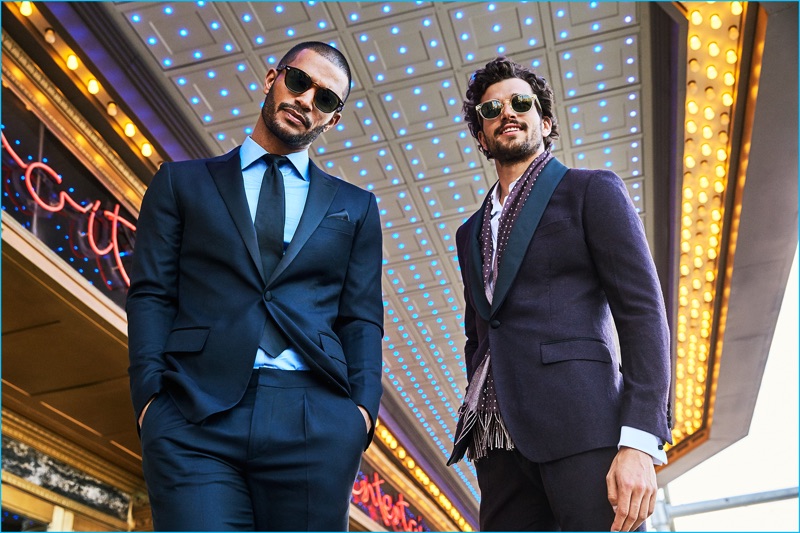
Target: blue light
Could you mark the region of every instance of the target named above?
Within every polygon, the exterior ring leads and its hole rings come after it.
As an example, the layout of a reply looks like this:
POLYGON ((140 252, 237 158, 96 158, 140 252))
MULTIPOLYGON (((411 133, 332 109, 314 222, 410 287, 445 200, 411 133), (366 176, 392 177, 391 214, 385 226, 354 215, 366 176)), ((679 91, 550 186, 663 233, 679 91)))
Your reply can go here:
POLYGON ((499 32, 501 29, 501 25, 499 24, 495 24, 494 26, 493 24, 492 30, 495 32, 499 32))
POLYGON ((264 38, 260 35, 255 38, 255 43, 260 45, 264 43, 264 38))
POLYGON ((406 135, 407 132, 405 128, 400 128, 402 129, 398 130, 398 134, 402 136, 406 135))
POLYGON ((385 78, 386 77, 382 74, 378 74, 377 76, 376 74, 376 80, 379 81, 383 81, 385 78))
POLYGON ((580 127, 580 123, 577 123, 573 124, 573 129, 578 130, 580 127))
POLYGON ((219 133, 217 136, 218 140, 222 141, 223 140, 225 139, 225 134, 223 133, 219 133))
POLYGON ((168 6, 164 8, 163 11, 165 14, 170 15, 174 12, 173 11, 172 7, 168 6))
POLYGON ((212 79, 215 78, 216 74, 214 71, 211 70, 207 72, 207 77, 212 79))
POLYGON ((630 118, 631 117, 635 117, 637 116, 637 112, 634 110, 629 113, 630 118))
POLYGON ((199 104, 200 101, 198 97, 192 97, 190 101, 191 101, 191 103, 195 105, 198 104, 199 104))
POLYGON ((278 5, 275 7, 275 11, 278 13, 282 13, 284 10, 283 6, 282 5, 278 5))
POLYGON ((592 30, 594 31, 598 31, 600 28, 600 24, 598 23, 594 23, 591 27, 592 30))
POLYGON ((604 65, 600 63, 596 65, 595 68, 598 71, 602 71, 604 69, 604 65))
POLYGON ((249 85, 249 89, 253 91, 258 89, 258 85, 256 83, 252 83, 249 85))
POLYGON ((498 54, 504 54, 505 50, 505 47, 501 45, 502 46, 498 46, 497 51, 498 54))
POLYGON ((421 88, 417 87, 416 86, 413 90, 413 94, 416 95, 418 95, 422 93, 421 88))
POLYGON ((463 40, 465 41, 469 39, 469 34, 465 32, 461 34, 461 40, 463 40))
POLYGON ((630 65, 634 63, 634 58, 630 57, 632 58, 627 58, 626 62, 629 66, 630 65))
POLYGON ((541 64, 539 60, 537 59, 532 62, 532 66, 535 68, 538 68, 540 65, 541 64))
POLYGON ((444 61, 440 59, 441 60, 437 60, 436 65, 438 68, 442 68, 445 64, 445 62, 444 61))
POLYGON ((318 26, 321 30, 322 29, 326 28, 327 24, 325 21, 322 21, 318 22, 318 26))
POLYGON ((292 37, 295 35, 295 30, 291 28, 289 28, 288 30, 287 28, 286 34, 287 36, 292 37))
POLYGON ((368 36, 366 34, 362 34, 361 36, 360 34, 359 40, 362 42, 366 42, 368 40, 368 36))
POLYGON ((556 16, 560 18, 562 18, 565 16, 565 12, 563 9, 559 9, 556 13, 556 16))
POLYGON ((220 91, 220 95, 224 97, 228 96, 229 92, 227 89, 223 89, 221 90, 220 91))
POLYGON ((493 4, 489 4, 487 8, 490 11, 494 11, 495 9, 495 4, 491 3, 493 4))
POLYGON ((624 22, 629 23, 632 21, 632 17, 631 16, 627 16, 624 18, 624 22))
POLYGON ((572 107, 570 110, 570 112, 574 114, 578 112, 579 108, 577 107, 572 107))
POLYGON ((599 83, 598 84, 597 86, 598 90, 604 90, 606 87, 605 83, 601 83, 603 82, 599 83))
POLYGON ((237 70, 241 72, 245 71, 246 69, 246 65, 242 63, 238 65, 237 66, 237 70))
POLYGON ((601 52, 602 50, 602 46, 600 45, 596 45, 593 49, 594 52, 597 53, 601 52))
POLYGON ((629 83, 633 83, 635 81, 635 77, 633 76, 631 76, 627 78, 627 80, 629 83))
POLYGON ((360 16, 356 13, 351 13, 350 16, 350 20, 353 21, 357 21, 359 17, 360 16))
POLYGON ((229 52, 233 51, 233 47, 234 48, 230 43, 228 43, 224 45, 224 50, 228 52, 229 52))
POLYGON ((201 59, 202 57, 202 52, 198 51, 196 51, 193 53, 193 57, 196 59, 201 59))
POLYGON ((633 38, 629 37, 630 38, 627 38, 625 42, 627 45, 631 45, 633 42, 633 38))
POLYGON ((213 118, 209 115, 205 115, 203 118, 204 121, 206 122, 210 122, 212 119, 213 118))
POLYGON ((474 55, 473 53, 469 53, 466 55, 466 59, 469 61, 475 60, 474 59, 474 55))
POLYGON ((456 19, 460 19, 463 18, 463 12, 459 11, 457 13, 456 11, 455 17, 456 19))
POLYGON ((608 122, 609 119, 608 116, 604 116, 600 119, 602 123, 604 123, 608 122))
POLYGON ((531 25, 533 23, 533 19, 531 17, 529 17, 524 20, 525 25, 531 25))
POLYGON ((181 77, 182 78, 178 78, 177 83, 180 85, 186 85, 187 81, 185 78, 181 77))
POLYGON ((573 78, 574 74, 572 71, 569 71, 565 73, 565 77, 568 79, 569 79, 573 78))
POLYGON ((216 21, 212 21, 214 22, 211 22, 210 26, 212 30, 216 30, 219 29, 220 26, 218 22, 216 21))
POLYGON ((377 142, 380 138, 379 135, 375 134, 373 134, 371 138, 372 143, 373 142, 377 142))
POLYGON ((390 5, 387 4, 382 7, 382 11, 385 13, 389 13, 391 9, 390 5))
POLYGON ((610 134, 608 132, 604 132, 602 136, 602 139, 606 140, 610 138, 610 134))
POLYGON ((376 57, 374 54, 370 54, 368 57, 368 61, 373 62, 375 62, 377 58, 376 57))
POLYGON ((405 46, 401 46, 398 50, 400 54, 405 54, 407 52, 407 48, 405 46))
POLYGON ((399 33, 399 29, 398 27, 394 27, 391 29, 391 33, 394 35, 397 35, 399 33))
POLYGON ((163 64, 167 67, 171 66, 172 62, 171 59, 167 58, 166 57, 163 61, 163 64))
POLYGON ((140 22, 141 19, 139 15, 137 14, 133 14, 131 18, 134 23, 136 23, 140 22))
POLYGON ((608 147, 603 150, 603 153, 607 155, 611 153, 611 148, 608 148, 608 147))
POLYGON ((252 127, 246 127, 244 130, 244 132, 248 135, 252 134, 253 130, 252 127))
POLYGON ((537 42, 535 38, 531 38, 528 42, 529 46, 534 46, 538 43, 537 42))
POLYGON ((601 107, 605 107, 607 106, 607 102, 606 100, 602 100, 599 102, 599 106, 601 107))
POLYGON ((242 20, 246 23, 251 21, 252 19, 251 15, 247 14, 245 14, 242 16, 242 20))
POLYGON ((147 39, 148 44, 153 45, 157 44, 157 42, 156 38, 152 37, 151 37, 147 39))
POLYGON ((432 24, 431 23, 430 19, 426 19, 424 20, 423 21, 423 26, 428 27, 432 24))
POLYGON ((360 109, 364 107, 364 102, 361 100, 360 100, 356 102, 356 108, 360 109))
POLYGON ((428 110, 428 106, 426 104, 422 104, 420 107, 420 111, 425 112, 428 110))
POLYGON ((559 35, 560 37, 560 38, 564 39, 568 37, 568 33, 565 29, 564 31, 561 31, 559 35))

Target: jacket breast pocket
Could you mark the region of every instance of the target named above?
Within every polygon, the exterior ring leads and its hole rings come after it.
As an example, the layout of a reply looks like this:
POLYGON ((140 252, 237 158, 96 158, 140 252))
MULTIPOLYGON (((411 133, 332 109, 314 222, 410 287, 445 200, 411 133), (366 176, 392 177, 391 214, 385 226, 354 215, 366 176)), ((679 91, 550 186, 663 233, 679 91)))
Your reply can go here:
POLYGON ((202 351, 209 335, 210 329, 206 327, 194 327, 192 328, 183 328, 172 330, 167 339, 164 350, 165 353, 196 353, 202 351))
POLYGON ((327 217, 320 222, 319 227, 330 229, 352 236, 355 232, 355 223, 341 218, 327 217))
POLYGON ((566 218, 547 223, 544 225, 540 225, 536 230, 534 234, 534 239, 539 238, 559 232, 569 228, 572 224, 572 218, 566 218))
POLYGON ((541 359, 543 364, 551 364, 565 361, 576 360, 582 360, 602 362, 608 364, 612 363, 612 355, 607 345, 599 339, 580 338, 578 339, 569 339, 558 341, 542 343, 540 347, 541 351, 541 359))

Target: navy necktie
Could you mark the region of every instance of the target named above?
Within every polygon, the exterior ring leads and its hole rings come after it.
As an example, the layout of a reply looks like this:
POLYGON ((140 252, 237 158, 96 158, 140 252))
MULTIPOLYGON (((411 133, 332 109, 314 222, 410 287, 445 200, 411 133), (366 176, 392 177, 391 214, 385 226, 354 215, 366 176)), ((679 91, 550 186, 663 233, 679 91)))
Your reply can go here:
MULTIPOLYGON (((263 177, 259 195, 254 224, 257 236, 265 282, 269 280, 282 257, 284 252, 285 197, 284 190, 283 177, 278 167, 279 163, 288 160, 285 156, 266 154, 262 158, 268 165, 263 177)), ((288 342, 271 317, 268 316, 259 345, 270 357, 276 357, 288 347, 288 342)), ((272 296, 270 291, 265 291, 264 296, 265 301, 271 301, 272 296)))

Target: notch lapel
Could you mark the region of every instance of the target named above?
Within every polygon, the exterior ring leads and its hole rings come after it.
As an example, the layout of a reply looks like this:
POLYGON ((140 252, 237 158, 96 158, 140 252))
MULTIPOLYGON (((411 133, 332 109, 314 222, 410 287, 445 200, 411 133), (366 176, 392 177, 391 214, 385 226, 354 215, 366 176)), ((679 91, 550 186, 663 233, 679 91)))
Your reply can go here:
POLYGON ((525 255, 528 249, 534 233, 554 191, 569 169, 554 157, 544 168, 539 176, 514 225, 509 236, 509 240, 504 252, 497 277, 491 308, 490 316, 494 316, 506 297, 509 289, 518 272, 525 255))
POLYGON ((296 231, 282 259, 278 264, 269 280, 268 284, 277 278, 291 263, 319 225, 328 210, 339 187, 337 180, 321 171, 314 163, 310 161, 309 172, 309 190, 305 205, 296 231))
POLYGON ((227 159, 217 158, 206 163, 208 169, 236 227, 246 247, 262 278, 264 277, 256 235, 245 193, 238 147, 227 154, 227 159))

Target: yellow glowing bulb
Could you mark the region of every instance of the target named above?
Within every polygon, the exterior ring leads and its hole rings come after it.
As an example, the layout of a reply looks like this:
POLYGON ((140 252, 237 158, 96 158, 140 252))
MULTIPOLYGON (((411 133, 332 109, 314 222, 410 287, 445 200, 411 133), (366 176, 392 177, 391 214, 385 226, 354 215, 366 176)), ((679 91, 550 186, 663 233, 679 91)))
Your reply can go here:
POLYGON ((695 160, 691 155, 687 155, 685 158, 685 163, 686 167, 690 168, 694 168, 696 164, 695 160))
POLYGON ((703 20, 702 14, 698 11, 696 10, 692 12, 690 17, 691 21, 694 25, 698 25, 702 24, 703 20))
POLYGON ((28 1, 23 1, 20 5, 20 14, 27 17, 31 15, 33 11, 32 6, 32 2, 28 1))
POLYGON ((709 182, 707 177, 705 176, 701 176, 699 179, 699 184, 702 188, 706 188, 709 186, 709 182))
POLYGON ((734 64, 738 61, 738 56, 735 50, 731 49, 729 49, 726 53, 726 62, 730 64, 734 64))
MULTIPOLYGON (((720 194, 724 191, 725 187, 723 183, 724 182, 717 180, 719 181, 715 181, 714 186, 714 190, 715 192, 720 194)), ((724 169, 722 165, 718 165, 718 168, 723 169, 723 176, 724 174, 724 169)))
POLYGON ((703 129, 702 134, 705 139, 710 139, 713 135, 713 131, 711 127, 707 125, 703 127, 703 129))
POLYGON ((128 122, 129 123, 126 123, 124 127, 124 131, 125 135, 129 137, 133 137, 136 133, 136 131, 135 127, 132 123, 128 122))
POLYGON ((56 35, 53 29, 51 28, 47 28, 44 33, 44 37, 46 42, 50 44, 54 44, 56 41, 56 35))
POLYGON ((722 25, 722 21, 719 15, 715 14, 711 16, 710 21, 710 25, 714 30, 719 29, 722 25))
POLYGON ((118 109, 116 104, 112 101, 107 104, 107 112, 110 116, 115 117, 118 113, 118 109))
POLYGON ((701 191, 698 195, 698 201, 701 203, 706 203, 708 200, 708 194, 703 191, 701 191))
POLYGON ((87 89, 90 94, 96 94, 100 91, 100 86, 97 80, 95 79, 90 79, 87 85, 87 89))
POLYGON ((707 120, 711 120, 715 117, 715 113, 713 109, 709 106, 708 106, 704 108, 703 112, 704 116, 707 120))
POLYGON ((689 133, 694 134, 697 130, 697 125, 693 120, 689 120, 686 124, 686 128, 689 133))
POLYGON ((71 70, 75 70, 78 68, 79 64, 78 58, 73 54, 70 54, 67 59, 67 67, 71 70))
POLYGON ((725 106, 731 106, 733 102, 733 98, 731 94, 729 93, 723 93, 722 97, 722 101, 725 106))
POLYGON ((717 150, 717 159, 720 161, 725 161, 727 158, 727 153, 725 149, 721 148, 717 150))
POLYGON ((144 143, 141 148, 141 152, 144 157, 149 157, 153 154, 153 150, 152 146, 148 143, 144 143))
POLYGON ((702 42, 700 38, 696 35, 692 35, 689 40, 689 45, 692 50, 697 50, 702 46, 702 42))
POLYGON ((732 72, 726 72, 723 76, 723 81, 726 86, 733 86, 735 82, 735 78, 732 72))
POLYGON ((720 48, 716 42, 710 42, 708 46, 708 51, 711 56, 714 57, 718 56, 720 52, 720 48))
POLYGON ((699 108, 698 104, 693 100, 690 100, 687 104, 687 108, 690 114, 695 114, 698 112, 699 108))
POLYGON ((709 282, 713 282, 715 278, 715 275, 713 271, 707 271, 706 274, 706 280, 709 282))
POLYGON ((704 143, 701 147, 701 151, 703 155, 707 157, 707 156, 711 155, 712 150, 709 144, 708 143, 704 143))
POLYGON ((684 198, 689 199, 691 199, 693 196, 693 190, 689 187, 685 187, 683 191, 684 198))
POLYGON ((733 1, 730 6, 731 12, 734 16, 740 16, 743 11, 742 3, 738 1, 733 1))
POLYGON ((707 67, 706 72, 708 78, 713 80, 717 78, 718 74, 718 72, 715 66, 711 65, 707 67))

